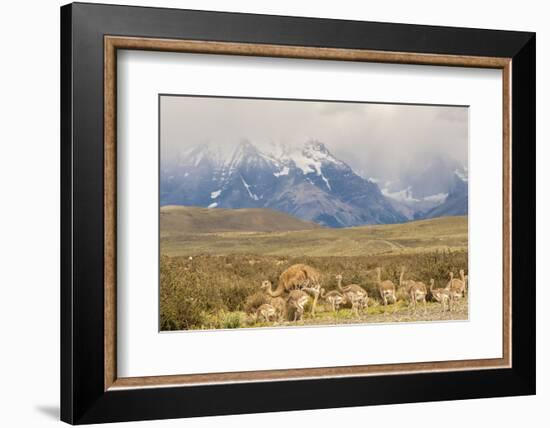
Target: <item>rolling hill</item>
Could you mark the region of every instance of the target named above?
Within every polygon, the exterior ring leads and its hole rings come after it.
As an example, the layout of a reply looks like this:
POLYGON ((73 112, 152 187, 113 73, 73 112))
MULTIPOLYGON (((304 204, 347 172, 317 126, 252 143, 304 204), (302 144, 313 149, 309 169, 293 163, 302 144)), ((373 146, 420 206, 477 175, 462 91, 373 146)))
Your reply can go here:
POLYGON ((364 226, 336 229, 319 227, 270 210, 210 210, 195 208, 184 208, 182 212, 191 212, 191 219, 186 215, 169 215, 171 208, 162 208, 166 211, 161 216, 161 253, 172 256, 195 255, 199 254, 222 255, 236 254, 294 256, 348 256, 386 254, 396 254, 442 250, 466 250, 468 245, 468 216, 444 217, 401 224, 364 226), (264 216, 269 215, 271 219, 280 218, 282 222, 271 220, 266 225, 264 216), (206 218, 201 218, 201 213, 205 214, 206 218), (241 217, 240 212, 247 214, 241 217), (219 229, 214 230, 212 224, 219 229))
POLYGON ((289 231, 318 229, 322 227, 317 224, 302 220, 279 211, 259 208, 227 209, 218 208, 214 209, 184 206, 169 206, 160 207, 160 224, 161 236, 187 234, 246 231, 247 232, 266 232, 289 231))

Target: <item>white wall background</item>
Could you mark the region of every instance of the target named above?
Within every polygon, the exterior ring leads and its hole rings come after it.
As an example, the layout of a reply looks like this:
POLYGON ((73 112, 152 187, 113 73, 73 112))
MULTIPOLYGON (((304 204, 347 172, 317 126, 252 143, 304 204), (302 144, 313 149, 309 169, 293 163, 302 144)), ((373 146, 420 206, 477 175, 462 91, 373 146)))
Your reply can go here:
MULTIPOLYGON (((0 9, 1 52, 0 81, 0 252, 0 425, 8 427, 41 427, 58 425, 59 387, 59 68, 59 6, 64 3, 57 0, 29 0, 24 2, 5 2, 0 9)), ((260 2, 249 0, 148 0, 123 2, 128 4, 379 21, 537 31, 537 38, 538 204, 538 265, 542 266, 550 255, 543 243, 545 238, 550 239, 548 222, 540 221, 550 216, 548 194, 544 200, 542 184, 550 182, 550 172, 546 165, 550 160, 547 120, 550 112, 546 98, 549 94, 549 68, 550 34, 544 2, 529 0, 522 1, 494 0, 489 1, 467 0, 450 4, 434 0, 389 0, 385 2, 272 0, 260 2)), ((371 426, 382 424, 389 426, 458 427, 485 422, 503 428, 547 420, 546 407, 550 399, 550 370, 545 362, 549 357, 549 312, 542 313, 550 294, 538 272, 538 395, 534 397, 509 398, 328 410, 147 422, 139 425, 166 427, 176 426, 209 427, 217 425, 251 427, 260 424, 264 427, 309 425, 322 426, 348 425, 371 426)))

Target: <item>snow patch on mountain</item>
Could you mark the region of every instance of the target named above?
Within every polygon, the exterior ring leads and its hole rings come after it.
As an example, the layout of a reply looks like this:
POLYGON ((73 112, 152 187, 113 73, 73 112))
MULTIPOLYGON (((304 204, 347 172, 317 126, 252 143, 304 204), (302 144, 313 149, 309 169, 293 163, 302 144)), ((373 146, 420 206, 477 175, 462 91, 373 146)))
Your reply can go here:
POLYGON ((244 179, 241 174, 241 176, 240 177, 242 182, 248 193, 250 197, 251 198, 256 201, 260 200, 259 199, 258 196, 251 192, 250 187, 251 187, 244 179))
POLYGON ((411 188, 410 186, 406 188, 398 191, 391 191, 386 187, 381 189, 382 194, 387 197, 400 201, 405 202, 417 202, 420 200, 413 197, 411 188))
POLYGON ((448 193, 439 193, 433 195, 424 197, 423 200, 426 201, 438 203, 438 204, 444 202, 448 195, 448 193))
POLYGON ((324 144, 316 141, 312 141, 305 144, 302 149, 286 150, 281 150, 281 159, 286 163, 291 162, 306 175, 311 173, 315 173, 319 176, 322 176, 322 167, 324 163, 331 163, 339 165, 343 164, 342 162, 332 156, 324 144))
POLYGON ((458 178, 464 182, 467 182, 468 180, 468 168, 466 167, 461 168, 463 169, 459 169, 457 168, 454 172, 454 173, 458 178))
POLYGON ((329 181, 325 176, 321 174, 321 177, 323 181, 324 181, 326 185, 329 190, 329 191, 333 189, 331 187, 329 181))
POLYGON ((393 192, 386 188, 381 189, 381 192, 386 196, 395 200, 402 202, 408 202, 412 203, 419 202, 432 202, 437 204, 443 202, 448 195, 448 193, 440 193, 419 198, 414 198, 412 191, 411 186, 406 188, 399 191, 395 191, 393 192))
POLYGON ((211 199, 216 199, 222 192, 222 190, 216 190, 218 191, 211 192, 211 199))
POLYGON ((304 175, 316 172, 317 168, 320 168, 320 163, 318 163, 312 159, 307 157, 301 152, 295 152, 289 155, 289 159, 293 162, 296 167, 301 170, 304 175))
POLYGON ((274 176, 277 177, 286 176, 288 175, 290 170, 288 166, 285 166, 278 172, 273 173, 274 176))
POLYGON ((331 154, 323 143, 316 141, 311 141, 306 143, 302 152, 307 157, 319 162, 330 162, 340 164, 343 163, 337 159, 331 154))
POLYGON ((204 155, 202 152, 196 157, 194 164, 194 166, 198 166, 204 155))

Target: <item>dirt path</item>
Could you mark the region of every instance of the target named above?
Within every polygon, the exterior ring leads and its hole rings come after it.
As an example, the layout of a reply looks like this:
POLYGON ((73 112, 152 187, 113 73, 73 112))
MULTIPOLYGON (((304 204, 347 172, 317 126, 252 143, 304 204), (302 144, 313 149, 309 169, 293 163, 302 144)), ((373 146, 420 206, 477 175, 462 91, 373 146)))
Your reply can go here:
MULTIPOLYGON (((467 299, 461 299, 454 307, 452 312, 448 311, 442 312, 440 303, 432 302, 428 302, 425 313, 421 303, 415 312, 408 308, 404 302, 399 302, 395 305, 388 305, 386 311, 383 306, 370 307, 367 313, 360 313, 358 317, 349 309, 342 309, 336 312, 320 306, 314 318, 308 313, 302 321, 294 322, 272 323, 269 327, 284 326, 351 324, 384 323, 403 322, 449 321, 456 320, 468 320, 468 308, 467 299)), ((269 326, 265 324, 260 325, 255 325, 250 327, 269 326)))

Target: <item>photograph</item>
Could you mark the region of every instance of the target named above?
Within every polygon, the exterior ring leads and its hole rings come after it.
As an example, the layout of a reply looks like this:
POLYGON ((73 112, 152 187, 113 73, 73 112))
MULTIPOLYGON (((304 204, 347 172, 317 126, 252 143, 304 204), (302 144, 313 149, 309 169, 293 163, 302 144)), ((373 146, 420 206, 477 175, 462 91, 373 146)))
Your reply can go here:
POLYGON ((238 328, 325 326, 352 324, 468 320, 468 164, 469 106, 398 104, 371 102, 226 97, 173 94, 159 94, 159 213, 160 303, 159 330, 164 331, 233 329, 238 328))

